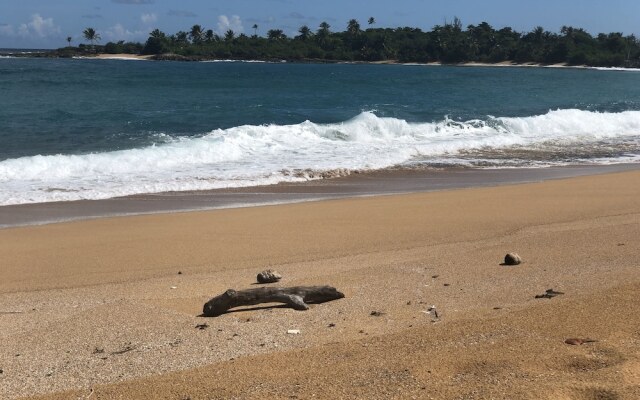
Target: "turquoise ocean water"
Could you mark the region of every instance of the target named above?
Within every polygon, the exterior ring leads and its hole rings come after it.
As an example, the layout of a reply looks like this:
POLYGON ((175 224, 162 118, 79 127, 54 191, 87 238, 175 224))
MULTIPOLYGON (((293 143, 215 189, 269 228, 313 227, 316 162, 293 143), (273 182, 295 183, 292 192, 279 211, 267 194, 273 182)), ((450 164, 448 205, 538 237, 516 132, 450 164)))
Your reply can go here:
POLYGON ((224 62, 181 63, 110 60, 0 58, 0 205, 84 199, 98 199, 133 194, 248 186, 318 178, 323 174, 346 174, 352 171, 397 167, 414 168, 499 168, 640 162, 640 72, 584 69, 472 67, 224 62))

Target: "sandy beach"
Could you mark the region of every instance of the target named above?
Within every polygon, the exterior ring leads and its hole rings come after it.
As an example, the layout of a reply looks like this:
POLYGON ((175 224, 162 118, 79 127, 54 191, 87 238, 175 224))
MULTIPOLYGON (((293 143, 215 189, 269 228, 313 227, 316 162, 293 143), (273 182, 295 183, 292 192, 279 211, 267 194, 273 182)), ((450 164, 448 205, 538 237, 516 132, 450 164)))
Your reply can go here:
POLYGON ((343 199, 248 208, 119 217, 0 229, 0 398, 83 399, 351 398, 376 399, 640 399, 640 241, 640 171, 631 171, 522 184, 343 199), (255 288, 255 274, 266 268, 276 269, 285 277, 273 286, 332 285, 346 294, 344 299, 312 306, 308 311, 256 306, 211 318, 199 317, 204 302, 227 289, 255 288), (518 252, 525 262, 518 266, 501 265, 506 252, 518 252), (550 289, 564 293, 552 298, 535 298, 550 289), (579 345, 564 343, 571 338, 595 340, 579 345))

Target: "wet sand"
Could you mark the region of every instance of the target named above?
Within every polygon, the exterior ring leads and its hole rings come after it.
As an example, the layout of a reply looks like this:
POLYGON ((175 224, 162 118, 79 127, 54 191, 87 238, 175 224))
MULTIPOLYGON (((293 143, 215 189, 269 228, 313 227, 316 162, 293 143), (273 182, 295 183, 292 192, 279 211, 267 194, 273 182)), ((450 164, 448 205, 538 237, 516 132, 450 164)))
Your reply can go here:
POLYGON ((640 174, 639 170, 532 183, 234 209, 107 218, 0 230, 0 341, 0 399, 40 395, 50 399, 90 399, 329 398, 410 398, 637 399, 640 395, 640 260, 640 174), (304 312, 278 307, 254 307, 213 318, 198 317, 204 301, 228 288, 252 288, 256 273, 269 266, 285 276, 276 286, 331 284, 345 293, 345 299, 314 306, 304 312), (525 261, 518 267, 500 265, 505 252, 517 251, 525 261), (552 288, 565 293, 551 299, 534 297, 552 288), (574 346, 565 343, 568 338, 594 339, 598 341, 574 346), (300 329, 300 335, 287 335, 288 329, 300 329), (439 315, 425 313, 434 304, 439 315))
POLYGON ((66 221, 118 216, 257 206, 354 197, 435 191, 453 189, 511 184, 632 170, 638 170, 638 164, 619 164, 614 165, 555 167, 548 168, 480 169, 453 169, 431 170, 410 169, 386 170, 354 174, 337 178, 294 183, 284 183, 276 185, 189 192, 173 192, 131 196, 91 201, 58 202, 5 206, 0 207, 0 229, 13 226, 35 225, 66 221))

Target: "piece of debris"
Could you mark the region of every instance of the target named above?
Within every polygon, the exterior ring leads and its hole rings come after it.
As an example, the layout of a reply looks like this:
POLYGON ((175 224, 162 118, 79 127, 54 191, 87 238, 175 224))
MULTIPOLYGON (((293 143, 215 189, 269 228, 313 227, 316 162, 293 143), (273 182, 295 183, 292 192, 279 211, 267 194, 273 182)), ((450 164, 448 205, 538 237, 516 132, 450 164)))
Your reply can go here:
POLYGON ((493 307, 493 310, 500 310, 503 308, 501 307, 493 307))
POLYGON ((300 334, 300 330, 296 329, 289 329, 287 332, 287 334, 296 335, 300 334))
POLYGON ((274 283, 279 281, 282 277, 282 275, 276 271, 271 269, 269 269, 259 273, 257 276, 257 281, 262 284, 269 283, 274 283))
POLYGON ((115 355, 120 355, 133 350, 136 348, 130 344, 132 343, 127 343, 124 348, 118 351, 113 352, 110 354, 115 355))
POLYGON ((178 275, 181 275, 183 273, 180 271, 178 271, 178 275))
POLYGON ((447 287, 451 285, 449 283, 445 283, 444 282, 443 286, 447 287))
POLYGON ((102 354, 106 351, 102 348, 95 347, 93 351, 93 354, 102 354))
POLYGON ((199 324, 194 327, 198 329, 200 330, 203 330, 209 327, 209 325, 205 323, 201 324, 199 324))
POLYGON ((298 286, 296 287, 285 288, 267 287, 238 291, 231 289, 220 295, 213 298, 206 303, 203 308, 203 315, 209 317, 219 316, 234 307, 243 306, 255 305, 263 303, 284 303, 297 310, 306 310, 310 307, 305 303, 322 303, 346 297, 335 288, 330 286, 298 286))
POLYGON ((590 343, 597 342, 597 340, 589 339, 574 338, 570 338, 565 340, 565 343, 571 345, 581 345, 586 343, 590 343))
POLYGON ((177 286, 171 286, 170 289, 177 289, 177 286))
POLYGON ((547 289, 544 294, 534 296, 536 297, 534 298, 546 298, 550 299, 556 296, 565 294, 562 292, 556 291, 552 289, 547 289))
POLYGON ((408 305, 412 305, 412 303, 413 302, 409 301, 405 304, 408 305))
POLYGON ((378 317, 383 315, 386 313, 379 311, 371 311, 370 316, 374 316, 378 317))
POLYGON ((439 318, 439 316, 435 305, 433 305, 427 309, 428 312, 434 314, 432 315, 436 318, 439 318))
POLYGON ((432 278, 435 279, 439 277, 439 275, 432 275, 432 278))
POLYGON ((504 265, 517 265, 521 264, 522 260, 520 256, 516 253, 509 253, 505 255, 504 261, 504 265))

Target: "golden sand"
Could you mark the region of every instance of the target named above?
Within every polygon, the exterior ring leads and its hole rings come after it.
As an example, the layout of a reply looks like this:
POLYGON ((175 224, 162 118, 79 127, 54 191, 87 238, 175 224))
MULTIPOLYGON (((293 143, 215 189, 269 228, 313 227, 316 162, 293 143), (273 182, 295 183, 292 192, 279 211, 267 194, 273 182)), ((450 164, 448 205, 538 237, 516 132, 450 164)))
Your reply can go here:
POLYGON ((411 398, 640 399, 640 241, 640 171, 530 184, 191 213, 115 218, 0 230, 0 370, 0 399, 39 395, 49 398, 135 399, 284 398, 411 398), (313 306, 307 311, 258 307, 213 318, 198 318, 203 302, 229 288, 252 288, 256 273, 270 267, 284 274, 280 286, 330 284, 345 292, 346 299, 313 306), (499 265, 510 250, 519 253, 525 262, 518 266, 499 265), (549 299, 534 298, 552 288, 565 294, 549 299), (597 340, 580 345, 565 344, 567 337, 597 340), (439 317, 425 311, 435 304, 439 317), (287 335, 288 329, 300 329, 300 335, 287 335))

